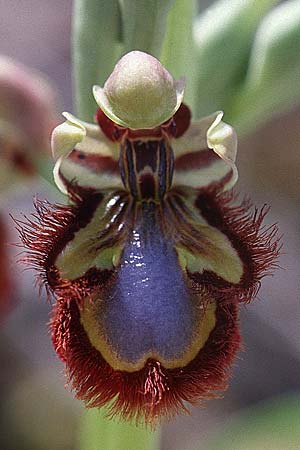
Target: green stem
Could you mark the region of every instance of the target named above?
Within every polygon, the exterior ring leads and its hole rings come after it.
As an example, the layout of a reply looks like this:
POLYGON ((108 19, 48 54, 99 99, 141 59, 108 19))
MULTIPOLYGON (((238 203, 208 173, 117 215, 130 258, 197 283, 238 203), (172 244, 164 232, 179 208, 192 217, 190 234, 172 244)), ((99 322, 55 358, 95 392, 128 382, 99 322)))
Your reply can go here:
POLYGON ((82 418, 79 430, 79 443, 78 450, 154 450, 160 449, 160 430, 153 431, 149 430, 144 427, 130 423, 108 418, 104 409, 99 410, 95 409, 86 410, 82 418))
POLYGON ((103 85, 103 84, 110 74, 121 53, 121 18, 118 0, 74 0, 73 19, 73 31, 72 35, 74 91, 75 103, 77 113, 81 119, 88 121, 92 121, 96 106, 92 93, 92 85, 97 84, 103 85))
POLYGON ((139 50, 147 52, 159 59, 166 30, 168 12, 175 0, 123 0, 122 5, 123 24, 124 48, 124 53, 134 50, 139 50))
POLYGON ((195 92, 195 85, 197 77, 196 62, 196 49, 193 34, 193 22, 196 12, 196 0, 176 0, 174 5, 170 11, 167 23, 167 29, 161 56, 161 63, 169 70, 173 77, 177 79, 183 76, 186 76, 185 102, 188 103, 193 111, 196 103, 195 92))

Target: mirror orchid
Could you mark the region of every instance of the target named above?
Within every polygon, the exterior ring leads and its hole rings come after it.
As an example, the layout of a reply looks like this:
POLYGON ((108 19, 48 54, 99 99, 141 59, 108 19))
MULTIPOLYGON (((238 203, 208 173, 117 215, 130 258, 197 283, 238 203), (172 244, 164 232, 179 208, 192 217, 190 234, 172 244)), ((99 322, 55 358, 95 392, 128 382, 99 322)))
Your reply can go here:
POLYGON ((69 199, 69 206, 37 202, 34 219, 20 225, 20 233, 29 252, 27 260, 39 270, 39 276, 55 299, 50 327, 55 350, 64 362, 69 380, 78 397, 89 406, 100 407, 110 402, 111 413, 153 424, 163 417, 187 410, 186 402, 195 403, 218 396, 227 386, 231 365, 241 344, 239 325, 239 306, 252 300, 258 290, 261 278, 274 266, 278 252, 275 226, 265 230, 262 224, 267 209, 251 211, 248 202, 236 206, 231 189, 237 181, 236 155, 237 139, 234 129, 223 121, 223 113, 219 111, 192 123, 190 109, 183 102, 185 79, 175 81, 157 59, 143 52, 133 51, 122 57, 103 87, 95 86, 93 91, 98 107, 93 125, 66 113, 66 121, 55 129, 52 136, 52 148, 55 161, 54 176, 57 186, 69 199))

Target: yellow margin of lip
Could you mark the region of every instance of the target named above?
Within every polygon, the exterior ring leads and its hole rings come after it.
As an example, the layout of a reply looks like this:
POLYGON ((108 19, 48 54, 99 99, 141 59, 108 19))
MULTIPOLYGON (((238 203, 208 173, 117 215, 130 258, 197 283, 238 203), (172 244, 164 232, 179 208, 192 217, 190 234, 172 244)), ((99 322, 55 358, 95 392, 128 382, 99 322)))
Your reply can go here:
POLYGON ((100 330, 95 313, 95 305, 90 299, 86 299, 85 303, 80 313, 81 317, 81 323, 89 339, 91 344, 101 355, 114 370, 132 372, 138 371, 144 367, 147 360, 150 359, 158 360, 166 369, 182 368, 189 364, 197 355, 204 346, 216 324, 216 302, 208 303, 202 320, 193 340, 187 350, 175 359, 170 360, 162 358, 158 353, 151 351, 145 354, 136 362, 130 362, 122 359, 113 351, 100 330))

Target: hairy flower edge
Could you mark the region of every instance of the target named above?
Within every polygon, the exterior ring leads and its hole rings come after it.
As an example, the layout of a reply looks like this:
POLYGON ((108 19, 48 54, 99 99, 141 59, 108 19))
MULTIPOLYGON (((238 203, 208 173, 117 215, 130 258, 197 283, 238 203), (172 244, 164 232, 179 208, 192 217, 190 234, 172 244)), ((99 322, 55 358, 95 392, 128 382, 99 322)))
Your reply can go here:
POLYGON ((217 310, 217 323, 207 342, 193 361, 185 367, 173 369, 166 369, 157 360, 148 360, 142 369, 135 372, 117 371, 113 370, 100 354, 91 344, 80 321, 80 309, 75 300, 59 299, 54 309, 50 325, 54 347, 59 356, 65 362, 68 382, 78 398, 84 401, 88 407, 101 407, 109 403, 108 416, 119 416, 126 420, 131 420, 154 427, 164 418, 170 419, 177 413, 188 413, 186 402, 196 405, 206 400, 220 397, 227 387, 230 374, 230 368, 241 342, 239 329, 238 314, 238 304, 220 306, 217 310))
MULTIPOLYGON (((79 228, 84 226, 89 216, 101 199, 101 193, 91 193, 83 199, 79 192, 73 206, 51 205, 46 202, 36 202, 37 213, 30 219, 17 222, 23 244, 29 253, 24 260, 38 271, 38 279, 44 283, 49 293, 54 293, 57 300, 52 317, 50 327, 55 348, 61 359, 65 362, 68 379, 77 397, 85 401, 88 406, 101 406, 113 400, 110 410, 111 415, 119 414, 124 418, 155 425, 162 416, 171 417, 177 412, 187 412, 185 401, 196 404, 206 399, 217 397, 226 389, 230 373, 229 369, 240 346, 240 338, 238 320, 238 303, 243 302, 250 302, 258 291, 262 277, 269 274, 271 269, 275 267, 280 249, 276 226, 264 227, 263 220, 269 208, 256 209, 252 213, 250 203, 246 201, 237 206, 231 206, 235 195, 231 193, 221 194, 212 189, 200 191, 195 203, 209 224, 218 227, 232 242, 245 266, 244 274, 238 286, 229 285, 214 274, 206 271, 201 274, 192 274, 191 278, 207 292, 212 293, 217 301, 217 322, 207 341, 194 360, 184 367, 176 369, 166 369, 157 361, 149 360, 141 370, 132 373, 114 370, 91 344, 80 320, 81 299, 91 294, 95 286, 100 283, 99 274, 91 273, 83 279, 72 282, 60 279, 59 274, 53 263, 56 256, 79 228)), ((110 274, 102 271, 103 283, 110 274)))

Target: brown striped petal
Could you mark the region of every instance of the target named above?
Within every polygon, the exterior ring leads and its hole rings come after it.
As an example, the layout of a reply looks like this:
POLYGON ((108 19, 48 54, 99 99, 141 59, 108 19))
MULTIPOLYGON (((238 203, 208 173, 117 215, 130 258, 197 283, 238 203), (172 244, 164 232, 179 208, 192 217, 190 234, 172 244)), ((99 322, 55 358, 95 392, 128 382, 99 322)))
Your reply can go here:
POLYGON ((237 182, 237 170, 235 165, 235 161, 237 145, 236 133, 232 127, 221 120, 223 115, 223 112, 217 112, 211 115, 193 123, 182 137, 175 139, 172 143, 175 160, 174 186, 186 186, 198 189, 218 187, 225 191, 229 189, 237 182))
POLYGON ((54 178, 57 185, 64 194, 75 188, 98 190, 122 187, 122 182, 119 174, 118 157, 118 152, 119 148, 118 144, 110 141, 102 132, 98 125, 91 124, 81 121, 68 113, 64 113, 67 121, 56 127, 52 134, 52 150, 56 163, 54 169, 54 178))

